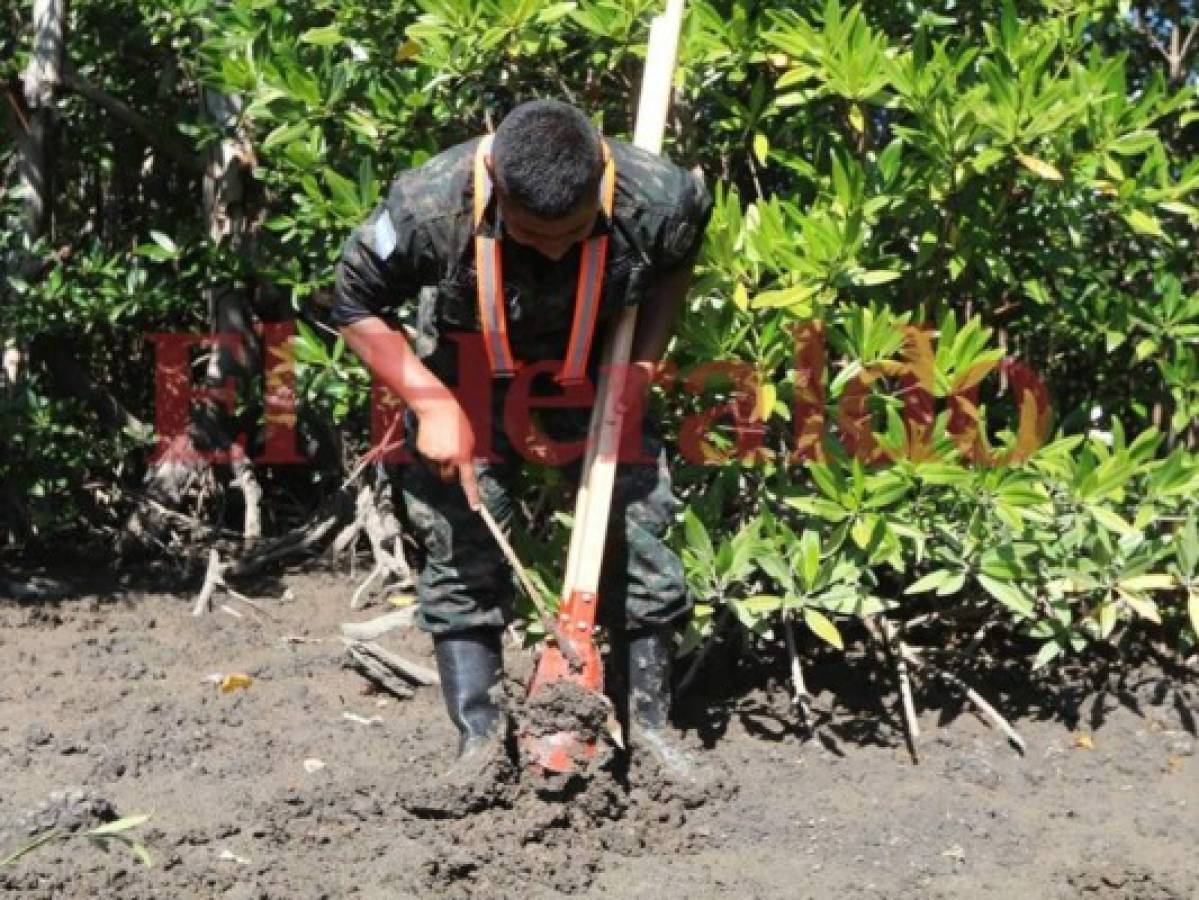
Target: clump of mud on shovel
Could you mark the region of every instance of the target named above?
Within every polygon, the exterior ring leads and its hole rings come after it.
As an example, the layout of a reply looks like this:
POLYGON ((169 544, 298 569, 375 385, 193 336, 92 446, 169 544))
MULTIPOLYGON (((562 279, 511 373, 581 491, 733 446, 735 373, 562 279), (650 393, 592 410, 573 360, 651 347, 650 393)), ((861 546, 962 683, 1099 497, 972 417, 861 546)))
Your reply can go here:
POLYGON ((560 790, 573 778, 589 779, 613 761, 615 746, 608 725, 612 718, 612 704, 605 695, 587 689, 573 682, 563 680, 541 686, 522 703, 513 707, 522 768, 541 779, 540 789, 560 790), (567 732, 576 736, 581 744, 594 748, 594 754, 578 754, 574 760, 574 773, 557 774, 541 771, 535 760, 528 757, 528 741, 567 732))

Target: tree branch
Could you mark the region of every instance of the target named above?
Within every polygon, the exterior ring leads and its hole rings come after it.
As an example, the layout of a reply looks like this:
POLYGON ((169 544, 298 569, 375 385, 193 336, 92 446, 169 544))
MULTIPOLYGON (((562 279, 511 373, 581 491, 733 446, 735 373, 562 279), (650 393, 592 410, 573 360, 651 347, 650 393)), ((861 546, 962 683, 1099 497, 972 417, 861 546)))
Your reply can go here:
POLYGON ((169 135, 166 130, 158 126, 123 102, 90 83, 69 61, 65 61, 63 68, 63 85, 100 107, 127 126, 150 145, 162 152, 191 174, 201 175, 204 168, 200 157, 192 152, 185 144, 169 135))
POLYGON ((14 86, 10 84, 5 87, 4 93, 5 101, 2 121, 11 135, 14 145, 19 147, 29 136, 30 126, 23 104, 14 86))
POLYGON ((1182 44, 1179 56, 1180 65, 1185 60, 1189 53, 1192 43, 1199 32, 1199 22, 1196 22, 1190 30, 1182 44))

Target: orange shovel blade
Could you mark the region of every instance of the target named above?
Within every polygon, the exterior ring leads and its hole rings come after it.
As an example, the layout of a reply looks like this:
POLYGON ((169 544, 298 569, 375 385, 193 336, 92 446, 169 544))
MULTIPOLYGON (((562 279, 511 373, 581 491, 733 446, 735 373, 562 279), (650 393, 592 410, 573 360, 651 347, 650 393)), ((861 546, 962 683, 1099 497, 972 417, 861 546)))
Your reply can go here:
MULTIPOLYGON (((576 592, 564 603, 559 615, 559 630, 563 643, 569 643, 569 656, 578 661, 575 666, 561 647, 550 644, 545 647, 530 685, 529 698, 534 701, 549 685, 562 682, 573 684, 586 691, 603 696, 603 674, 601 656, 591 636, 596 597, 576 592)), ((525 757, 533 767, 552 773, 565 774, 573 773, 597 755, 597 744, 594 736, 585 736, 573 731, 558 731, 545 734, 523 733, 520 738, 525 757)))

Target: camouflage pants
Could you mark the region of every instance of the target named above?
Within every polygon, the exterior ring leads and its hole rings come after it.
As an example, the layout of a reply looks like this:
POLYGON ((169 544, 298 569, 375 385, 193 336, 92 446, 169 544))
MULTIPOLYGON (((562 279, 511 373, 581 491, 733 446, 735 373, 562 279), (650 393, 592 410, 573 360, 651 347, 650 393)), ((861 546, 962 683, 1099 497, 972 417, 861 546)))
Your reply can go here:
MULTIPOLYGON (((417 586, 419 628, 435 635, 479 627, 502 628, 512 617, 515 581, 504 556, 479 514, 469 510, 460 484, 442 482, 425 463, 416 460, 403 468, 403 497, 409 526, 425 552, 417 586)), ((680 622, 692 608, 679 557, 663 540, 680 504, 672 492, 666 452, 657 436, 647 433, 641 443, 650 463, 621 462, 617 468, 605 557, 601 575, 599 618, 605 624, 618 627, 657 626, 680 622)), ((481 498, 502 528, 509 526, 515 511, 513 496, 524 463, 500 428, 493 429, 494 462, 477 464, 481 498)), ((589 410, 549 410, 551 417, 542 423, 545 431, 559 441, 586 435, 589 410)), ((577 462, 562 471, 576 485, 581 465, 577 462)), ((415 446, 415 422, 408 420, 409 447, 415 446)))

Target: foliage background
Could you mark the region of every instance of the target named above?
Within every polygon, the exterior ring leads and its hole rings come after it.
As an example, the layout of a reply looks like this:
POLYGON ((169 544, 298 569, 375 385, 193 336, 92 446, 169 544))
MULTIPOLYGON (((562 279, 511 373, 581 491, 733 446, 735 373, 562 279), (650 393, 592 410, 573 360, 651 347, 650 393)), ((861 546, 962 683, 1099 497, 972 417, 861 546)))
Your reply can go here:
MULTIPOLYGON (((1184 657, 1194 652, 1199 609, 1199 279, 1195 259, 1199 174, 1195 3, 1040 0, 1002 3, 691 1, 665 152, 684 165, 701 167, 718 200, 692 299, 671 354, 684 372, 709 359, 743 363, 741 382, 714 377, 702 393, 662 389, 655 401, 676 430, 696 409, 731 403, 707 438, 719 464, 681 466, 677 478, 688 507, 676 536, 700 603, 687 646, 734 622, 762 638, 802 621, 813 635, 840 647, 845 623, 884 612, 912 635, 931 627, 972 651, 997 639, 1041 666, 1067 653, 1107 649, 1146 636, 1184 657), (1041 414, 1005 355, 1040 376, 1052 414, 1041 414), (934 398, 935 419, 903 421, 917 385, 934 398), (933 361, 912 365, 917 324, 932 330, 933 361), (797 343, 827 374, 811 382, 796 364, 797 343), (763 451, 738 459, 737 438, 761 440, 763 451), (823 358, 796 335, 824 334, 823 358)), ((266 473, 273 529, 310 514, 366 446, 366 375, 321 326, 339 246, 396 172, 485 129, 518 101, 548 95, 577 102, 612 136, 629 135, 652 3, 647 0, 412 0, 292 4, 257 1, 71 2, 66 52, 80 75, 152 122, 157 144, 73 88, 58 93, 52 231, 34 247, 22 247, 14 148, 20 116, 8 114, 0 214, 0 335, 29 353, 29 366, 0 399, 0 524, 10 548, 112 538, 136 501, 152 441, 135 423, 153 421, 152 332, 204 330, 206 290, 231 284, 246 293, 261 320, 297 317, 302 426, 316 465, 266 473), (208 237, 197 172, 185 158, 217 145, 232 129, 251 149, 251 207, 260 227, 249 251, 208 237), (225 130, 201 113, 205 91, 238 99, 239 115, 225 130), (96 391, 133 418, 98 413, 96 391)), ((2 0, 0 70, 10 111, 18 111, 32 3, 2 0)), ((524 544, 550 582, 565 539, 564 501, 552 472, 537 472, 530 497, 552 539, 524 544)))

